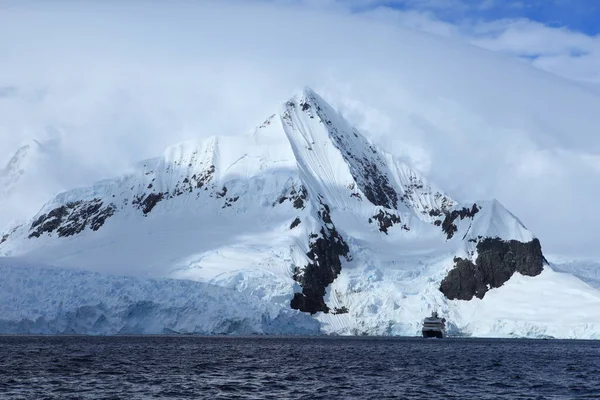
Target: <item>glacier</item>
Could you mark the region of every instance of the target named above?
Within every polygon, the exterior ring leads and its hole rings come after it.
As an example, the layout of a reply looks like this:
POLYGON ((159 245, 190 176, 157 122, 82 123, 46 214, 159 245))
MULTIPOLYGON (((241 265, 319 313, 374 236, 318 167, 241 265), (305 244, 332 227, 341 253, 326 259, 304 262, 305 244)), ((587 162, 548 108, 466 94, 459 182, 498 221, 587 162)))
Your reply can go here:
MULTIPOLYGON (((572 275, 556 272, 543 256, 539 239, 496 199, 463 203, 451 197, 413 168, 373 144, 312 89, 307 88, 283 104, 282 108, 249 133, 235 136, 215 136, 207 139, 181 143, 168 148, 162 157, 142 161, 132 173, 61 193, 47 203, 29 222, 11 228, 1 236, 0 256, 21 260, 28 265, 51 265, 62 269, 30 269, 30 275, 53 281, 61 274, 86 277, 89 292, 75 292, 72 297, 87 300, 66 312, 19 300, 19 289, 2 303, 20 305, 2 309, 3 330, 29 327, 51 334, 51 326, 66 326, 81 333, 157 332, 252 333, 315 333, 354 335, 418 335, 422 319, 435 308, 450 321, 450 333, 458 335, 520 337, 597 338, 600 332, 600 292, 572 275), (176 293, 188 292, 192 303, 198 293, 210 297, 208 310, 233 308, 229 312, 200 314, 191 320, 165 319, 169 307, 195 315, 180 296, 169 297, 170 290, 176 293), (95 331, 95 322, 103 309, 116 322, 104 331, 95 331), (106 287, 123 287, 125 281, 135 289, 127 302, 106 287), (146 293, 164 293, 165 300, 145 311, 146 293), (123 316, 129 306, 135 309, 132 321, 123 316), (267 330, 263 319, 274 321, 267 330), (101 290, 93 290, 92 276, 101 290)), ((72 277, 73 283, 60 289, 65 293, 84 283, 72 277)), ((42 301, 60 305, 50 292, 42 301)), ((7 276, 20 272, 12 267, 7 276)))
POLYGON ((0 331, 4 334, 87 334, 102 335, 125 334, 220 334, 240 335, 261 334, 298 334, 311 335, 320 333, 319 323, 305 314, 247 297, 239 292, 203 283, 184 280, 139 278, 114 276, 91 272, 30 265, 22 260, 0 258, 0 331))

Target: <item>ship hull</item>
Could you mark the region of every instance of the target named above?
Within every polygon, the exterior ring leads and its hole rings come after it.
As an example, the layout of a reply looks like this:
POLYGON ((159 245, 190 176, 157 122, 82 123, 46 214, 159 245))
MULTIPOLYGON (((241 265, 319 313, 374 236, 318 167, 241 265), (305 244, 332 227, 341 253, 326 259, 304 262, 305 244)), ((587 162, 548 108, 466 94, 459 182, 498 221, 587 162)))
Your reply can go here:
POLYGON ((444 337, 443 332, 439 331, 431 330, 427 330, 429 331, 422 331, 422 334, 424 338, 442 338, 444 337))

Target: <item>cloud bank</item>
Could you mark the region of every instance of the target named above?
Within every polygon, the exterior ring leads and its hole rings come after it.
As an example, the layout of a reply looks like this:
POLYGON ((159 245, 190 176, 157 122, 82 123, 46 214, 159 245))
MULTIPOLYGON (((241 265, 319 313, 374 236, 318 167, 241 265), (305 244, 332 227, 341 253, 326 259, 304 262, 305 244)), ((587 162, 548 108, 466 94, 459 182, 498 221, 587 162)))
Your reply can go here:
MULTIPOLYGON (((550 58, 541 55, 524 61, 497 53, 510 53, 520 42, 510 37, 517 24, 487 23, 466 28, 444 22, 422 12, 372 7, 359 12, 337 2, 303 4, 288 2, 150 2, 20 3, 1 9, 0 22, 0 162, 5 163, 20 143, 34 138, 43 143, 49 132, 60 132, 59 144, 46 152, 45 166, 28 181, 26 188, 43 180, 44 192, 52 192, 122 173, 135 161, 160 154, 167 145, 190 138, 241 133, 258 124, 304 85, 311 85, 374 141, 418 168, 452 195, 466 201, 497 197, 541 238, 547 252, 577 255, 600 255, 595 247, 600 237, 596 228, 600 223, 595 200, 600 194, 600 141, 596 133, 600 122, 600 95, 589 85, 570 81, 529 66, 529 62, 552 64, 550 58), (478 47, 463 42, 477 42, 478 47)), ((26 218, 47 199, 27 191, 11 198, 10 215, 0 213, 1 218, 26 218)), ((551 40, 540 40, 534 31, 531 41, 546 52, 564 54, 564 48, 551 40)), ((577 80, 589 79, 585 64, 577 80)), ((533 25, 525 25, 519 34, 524 36, 533 25)), ((555 60, 554 69, 560 69, 560 60, 555 60)))

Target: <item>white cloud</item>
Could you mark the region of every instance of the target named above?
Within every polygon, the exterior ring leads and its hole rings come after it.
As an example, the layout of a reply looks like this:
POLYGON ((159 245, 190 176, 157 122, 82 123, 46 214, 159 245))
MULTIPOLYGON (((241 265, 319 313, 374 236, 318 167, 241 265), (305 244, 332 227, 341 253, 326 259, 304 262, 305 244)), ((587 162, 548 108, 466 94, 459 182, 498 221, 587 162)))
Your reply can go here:
POLYGON ((519 1, 508 1, 485 0, 475 1, 453 0, 402 0, 387 2, 376 0, 339 0, 336 5, 361 10, 363 15, 379 21, 420 30, 438 35, 460 39, 490 50, 522 58, 539 68, 566 78, 578 81, 590 85, 594 88, 600 88, 600 73, 597 68, 600 63, 600 35, 592 36, 560 26, 551 26, 524 18, 502 18, 503 12, 512 9, 526 8, 532 6, 519 1), (490 21, 477 18, 478 12, 488 9, 496 9, 500 19, 490 21))
MULTIPOLYGON (((271 3, 221 2, 69 3, 27 3, 6 9, 0 14, 0 87, 11 87, 10 96, 0 96, 0 158, 6 158, 19 140, 40 134, 48 125, 62 128, 68 135, 61 152, 66 155, 57 187, 81 184, 123 171, 133 161, 161 153, 165 146, 187 138, 217 134, 235 134, 253 127, 303 85, 310 84, 381 145, 406 158, 454 194, 470 199, 498 197, 535 232, 552 252, 592 253, 600 237, 596 227, 600 222, 594 199, 600 194, 598 163, 600 144, 596 130, 600 122, 600 96, 511 59, 460 42, 477 39, 479 45, 510 53, 517 46, 509 33, 518 28, 530 35, 532 46, 549 52, 534 61, 542 67, 560 69, 562 52, 577 43, 585 51, 596 42, 569 36, 569 44, 558 45, 536 38, 542 27, 511 24, 456 26, 436 20, 432 14, 381 9, 353 15, 334 1, 324 6, 303 7, 285 2, 271 3), (443 38, 398 27, 402 25, 435 32, 443 38)), ((568 33, 562 32, 555 40, 563 40, 568 33)))

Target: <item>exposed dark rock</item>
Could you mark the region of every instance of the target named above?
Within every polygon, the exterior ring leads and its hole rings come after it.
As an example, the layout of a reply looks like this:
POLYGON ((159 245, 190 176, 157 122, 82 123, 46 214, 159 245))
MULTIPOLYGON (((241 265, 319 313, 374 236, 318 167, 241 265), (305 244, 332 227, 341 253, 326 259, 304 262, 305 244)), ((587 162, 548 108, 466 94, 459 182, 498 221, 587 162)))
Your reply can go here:
POLYGON ((301 222, 301 221, 297 216, 293 222, 292 222, 290 226, 290 230, 293 229, 298 226, 301 222))
POLYGON ((423 196, 433 196, 436 201, 439 205, 435 207, 431 207, 427 205, 422 205, 423 209, 422 213, 434 217, 441 217, 448 213, 454 205, 454 201, 442 193, 438 192, 433 193, 431 188, 425 184, 419 177, 410 175, 409 181, 405 186, 403 195, 399 198, 403 203, 410 207, 414 204, 418 197, 423 196))
MULTIPOLYGON (((289 110, 286 109, 283 114, 282 117, 283 122, 284 122, 289 126, 293 128, 293 123, 289 110)), ((289 106, 290 104, 288 101, 287 105, 289 106)), ((293 102, 292 105, 293 107, 293 102)))
POLYGON ((313 314, 320 311, 329 313, 329 308, 325 303, 324 298, 327 286, 335 280, 341 271, 341 257, 351 260, 349 253, 349 247, 334 227, 329 214, 329 207, 322 203, 318 214, 325 224, 318 234, 311 234, 309 246, 310 250, 307 255, 310 261, 304 268, 296 267, 293 278, 302 286, 302 293, 295 293, 290 305, 294 309, 313 314))
POLYGON ((222 208, 231 207, 233 203, 235 203, 239 198, 239 196, 235 196, 235 197, 226 198, 225 203, 222 207, 222 208))
POLYGON ((0 239, 0 244, 1 244, 7 241, 9 237, 9 234, 4 234, 0 239))
POLYGON ((72 208, 72 210, 64 222, 57 230, 58 236, 61 237, 68 237, 82 232, 85 228, 89 219, 99 211, 102 206, 102 202, 98 202, 84 203, 78 202, 76 206, 72 208))
POLYGON ((477 243, 477 258, 475 264, 470 260, 455 257, 455 266, 448 274, 441 283, 440 290, 448 299, 470 300, 474 297, 483 298, 488 289, 501 287, 516 272, 529 276, 536 276, 542 272, 543 265, 548 263, 542 253, 541 246, 539 240, 535 239, 527 243, 523 243, 515 240, 505 241, 498 238, 485 238, 477 243))
POLYGON ((294 208, 298 209, 302 209, 306 206, 304 204, 307 198, 307 194, 306 187, 302 186, 299 193, 296 194, 298 195, 294 198, 293 203, 294 208))
POLYGON ((425 187, 421 180, 414 176, 409 176, 409 182, 405 185, 403 194, 400 198, 401 201, 410 206, 409 200, 412 201, 414 196, 425 187))
POLYGON ((353 176, 358 183, 361 190, 372 204, 396 210, 398 201, 398 196, 394 188, 390 185, 388 176, 384 173, 376 163, 364 156, 361 160, 356 159, 361 168, 356 167, 354 163, 349 163, 351 172, 353 176))
POLYGON ((59 237, 68 237, 80 233, 89 225, 95 232, 105 223, 106 219, 113 215, 116 209, 115 204, 104 205, 100 199, 95 199, 88 201, 83 201, 71 202, 56 208, 49 212, 38 217, 31 225, 29 238, 38 237, 45 233, 51 233, 56 231, 59 237))
POLYGON ((303 209, 305 206, 305 202, 308 196, 306 188, 302 185, 298 190, 294 187, 287 193, 283 194, 279 197, 277 201, 272 204, 274 207, 278 204, 282 204, 286 201, 291 201, 294 208, 299 209, 303 209))
POLYGON ((463 220, 465 218, 472 218, 479 212, 479 208, 476 203, 470 208, 464 207, 458 210, 452 210, 451 212, 447 212, 443 221, 441 224, 443 232, 447 234, 447 239, 451 239, 458 229, 455 223, 457 219, 463 220))
POLYGON ((110 217, 113 216, 116 210, 116 206, 114 204, 110 204, 110 205, 100 210, 91 218, 90 223, 90 227, 93 231, 97 231, 100 227, 104 225, 105 221, 110 217))
POLYGON ((259 127, 260 128, 264 128, 272 124, 272 119, 277 115, 273 114, 262 123, 259 127))
POLYGON ((341 306, 343 307, 335 307, 333 311, 332 310, 332 314, 345 314, 349 312, 349 309, 345 306, 341 306))
POLYGON ((213 175, 215 171, 215 165, 210 165, 206 170, 199 174, 194 174, 188 181, 188 178, 184 179, 183 183, 190 185, 189 187, 199 189, 203 188, 204 186, 212 180, 213 175))
MULTIPOLYGON (((207 185, 212 179, 215 169, 215 165, 210 165, 208 168, 199 174, 195 174, 190 177, 186 177, 180 182, 176 183, 174 187, 169 191, 160 193, 141 194, 134 196, 132 204, 143 210, 144 216, 151 212, 158 202, 167 199, 172 199, 183 194, 192 192, 196 189, 204 188, 206 190, 208 189, 207 185)), ((222 197, 226 194, 227 189, 223 188, 222 192, 217 193, 217 197, 222 197)), ((152 189, 155 185, 151 182, 147 187, 147 189, 152 189)), ((180 161, 174 164, 179 165, 180 161)), ((131 190, 136 189, 132 187, 131 190)), ((225 206, 232 206, 229 204, 225 206)))
POLYGON ((393 213, 387 212, 389 211, 380 210, 378 214, 371 217, 374 219, 369 218, 369 224, 375 219, 378 223, 380 231, 388 235, 388 229, 392 227, 395 224, 401 223, 400 217, 393 213))
POLYGON ((36 237, 40 237, 44 233, 49 233, 54 231, 62 224, 63 218, 67 215, 69 211, 67 206, 62 206, 54 209, 47 214, 43 214, 33 222, 30 231, 36 228, 33 232, 30 233, 29 238, 36 237))
POLYGON ((320 218, 324 223, 328 224, 332 224, 332 222, 330 214, 330 209, 328 205, 322 202, 322 199, 319 199, 321 206, 320 211, 319 209, 318 214, 320 218))
POLYGON ((154 207, 165 197, 165 193, 151 193, 146 196, 140 195, 136 196, 132 202, 132 205, 136 206, 141 209, 144 215, 146 215, 151 212, 154 207))
POLYGON ((225 196, 228 190, 224 185, 219 193, 218 191, 216 194, 216 196, 217 198, 221 198, 225 196))
MULTIPOLYGON (((351 139, 355 142, 360 140, 359 147, 364 148, 369 148, 374 155, 362 155, 356 154, 352 150, 358 144, 349 142, 350 137, 337 129, 323 110, 317 106, 317 114, 320 119, 327 127, 333 143, 340 152, 349 167, 351 174, 361 190, 370 202, 378 206, 382 206, 391 209, 397 209, 398 195, 395 190, 391 185, 388 177, 385 171, 386 165, 384 161, 379 157, 375 148, 371 145, 355 131, 353 131, 355 139, 351 139)), ((317 101, 313 97, 312 101, 317 101)))

